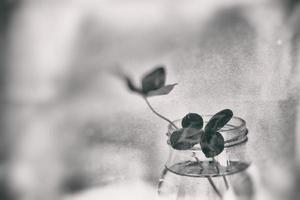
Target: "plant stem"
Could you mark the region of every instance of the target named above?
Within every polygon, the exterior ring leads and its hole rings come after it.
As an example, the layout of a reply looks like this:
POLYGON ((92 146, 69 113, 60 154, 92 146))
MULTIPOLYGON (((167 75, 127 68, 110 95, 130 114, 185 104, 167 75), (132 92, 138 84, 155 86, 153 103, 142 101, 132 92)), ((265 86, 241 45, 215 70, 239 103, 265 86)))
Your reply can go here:
MULTIPOLYGON (((216 193, 221 199, 222 197, 222 196, 219 190, 218 190, 211 177, 207 177, 208 180, 210 184, 216 193)), ((202 166, 200 161, 195 155, 194 157, 198 163, 201 168, 202 168, 202 166)))
POLYGON ((148 97, 143 96, 143 98, 146 102, 148 106, 154 114, 166 121, 170 124, 176 129, 178 129, 178 128, 172 121, 160 114, 156 111, 154 109, 149 102, 147 98, 148 97))
POLYGON ((229 189, 229 185, 225 175, 223 175, 223 179, 227 190, 229 189))
POLYGON ((211 177, 207 177, 208 180, 215 191, 217 195, 221 198, 222 198, 222 195, 221 194, 215 185, 211 177))
MULTIPOLYGON (((222 175, 227 191, 229 189, 229 185, 225 175, 222 175)), ((216 164, 216 168, 219 175, 220 174, 220 170, 218 166, 218 162, 213 156, 212 160, 213 158, 213 162, 216 164)))

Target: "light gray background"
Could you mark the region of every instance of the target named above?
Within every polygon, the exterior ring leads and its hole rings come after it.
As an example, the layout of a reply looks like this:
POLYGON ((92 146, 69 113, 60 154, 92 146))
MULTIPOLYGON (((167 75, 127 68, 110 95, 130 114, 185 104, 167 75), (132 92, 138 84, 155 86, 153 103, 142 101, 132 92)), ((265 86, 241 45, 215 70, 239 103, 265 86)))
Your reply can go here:
POLYGON ((299 66, 297 62, 298 54, 291 50, 300 45, 292 39, 297 29, 295 25, 298 15, 288 18, 282 4, 278 1, 150 1, 94 1, 30 1, 21 3, 15 12, 10 30, 9 46, 8 73, 7 136, 13 147, 11 167, 11 177, 13 185, 30 199, 30 195, 41 190, 53 194, 57 189, 57 183, 63 183, 70 178, 80 179, 100 185, 122 180, 142 180, 151 185, 155 185, 168 154, 165 135, 167 124, 152 114, 142 99, 128 91, 123 83, 111 73, 119 66, 134 77, 137 83, 143 74, 158 64, 165 64, 167 71, 167 83, 179 83, 168 96, 150 98, 151 102, 156 109, 172 119, 180 118, 190 111, 205 114, 214 113, 224 108, 232 109, 234 114, 245 119, 249 130, 249 154, 255 166, 262 170, 278 161, 286 161, 295 160, 297 153, 296 145, 299 132, 299 66), (39 177, 51 177, 45 185, 38 184, 39 177), (31 188, 22 177, 29 176, 31 188), (27 172, 18 176, 19 170, 27 172))

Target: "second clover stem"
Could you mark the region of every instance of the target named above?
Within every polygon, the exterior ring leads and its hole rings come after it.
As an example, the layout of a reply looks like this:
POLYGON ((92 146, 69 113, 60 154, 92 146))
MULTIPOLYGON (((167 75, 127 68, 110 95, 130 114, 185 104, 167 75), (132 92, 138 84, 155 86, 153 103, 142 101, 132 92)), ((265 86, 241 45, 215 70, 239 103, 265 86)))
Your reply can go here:
POLYGON ((159 117, 171 124, 175 129, 179 129, 178 128, 172 121, 160 114, 156 111, 154 109, 149 102, 147 98, 148 97, 143 96, 143 98, 147 104, 148 106, 154 114, 155 114, 159 117))
POLYGON ((229 185, 225 175, 223 175, 223 179, 227 190, 229 189, 229 185))
MULTIPOLYGON (((210 184, 214 190, 217 195, 222 199, 222 196, 220 192, 214 183, 211 177, 209 175, 207 178, 210 184)), ((194 157, 201 168, 202 168, 200 160, 195 156, 194 157)))
POLYGON ((222 195, 221 194, 215 185, 211 177, 210 176, 206 178, 208 179, 208 180, 216 193, 221 199, 222 197, 222 195))
MULTIPOLYGON (((227 191, 229 189, 229 185, 225 175, 222 175, 227 191)), ((218 162, 213 156, 212 160, 213 158, 213 162, 216 164, 216 168, 219 175, 220 174, 220 170, 218 166, 218 162)))

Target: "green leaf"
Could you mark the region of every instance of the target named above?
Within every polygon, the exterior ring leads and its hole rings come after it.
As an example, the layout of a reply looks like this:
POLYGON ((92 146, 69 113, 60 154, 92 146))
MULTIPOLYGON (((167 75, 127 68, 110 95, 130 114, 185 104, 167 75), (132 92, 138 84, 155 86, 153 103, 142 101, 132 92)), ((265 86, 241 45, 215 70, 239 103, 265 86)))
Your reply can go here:
POLYGON ((203 132, 201 130, 192 128, 181 128, 183 129, 179 129, 173 132, 170 137, 170 143, 173 148, 179 150, 186 150, 192 148, 195 144, 199 143, 200 138, 203 132))
POLYGON ((170 93, 173 89, 177 83, 173 84, 172 84, 164 86, 156 90, 151 91, 147 93, 147 95, 148 97, 155 96, 165 95, 170 93))
POLYGON ((208 158, 214 157, 221 153, 224 149, 224 139, 222 135, 218 132, 206 132, 201 136, 200 145, 202 150, 205 156, 208 158))
POLYGON ((133 83, 131 79, 128 77, 126 76, 124 77, 128 88, 132 91, 134 92, 141 93, 141 89, 137 88, 133 83))
POLYGON ((213 131, 214 132, 219 130, 226 125, 226 123, 230 121, 230 120, 233 116, 233 112, 229 109, 225 109, 217 113, 210 119, 205 127, 205 132, 209 131, 213 131))
POLYGON ((193 128, 200 129, 203 127, 203 120, 201 116, 195 113, 189 113, 183 118, 181 123, 183 128, 189 127, 193 128))
POLYGON ((164 86, 165 84, 166 77, 166 73, 164 67, 161 66, 156 68, 152 71, 144 76, 142 79, 142 89, 144 94, 146 94, 151 91, 154 90, 156 90, 164 86))

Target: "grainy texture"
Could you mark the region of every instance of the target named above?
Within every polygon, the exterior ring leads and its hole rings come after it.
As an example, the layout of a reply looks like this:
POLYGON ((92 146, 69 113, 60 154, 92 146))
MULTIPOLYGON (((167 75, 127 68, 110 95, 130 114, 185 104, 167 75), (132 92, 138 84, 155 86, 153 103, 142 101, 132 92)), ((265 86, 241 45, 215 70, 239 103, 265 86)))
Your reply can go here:
MULTIPOLYGON (((120 1, 103 1, 103 5, 95 1, 85 1, 27 1, 18 7, 10 31, 10 41, 8 82, 9 138, 13 145, 12 174, 17 173, 22 163, 28 167, 29 172, 33 177, 30 183, 36 187, 30 188, 27 182, 22 182, 22 177, 12 176, 12 181, 25 199, 43 193, 55 193, 59 184, 70 190, 113 181, 137 179, 155 185, 168 153, 166 141, 167 124, 152 114, 142 99, 126 90, 125 84, 111 73, 119 66, 132 75, 135 81, 157 64, 165 64, 167 69, 167 83, 179 83, 168 96, 154 97, 148 99, 156 109, 171 119, 181 118, 187 113, 212 114, 224 108, 230 108, 237 115, 245 119, 250 133, 248 145, 251 158, 256 166, 263 170, 267 164, 282 160, 294 159, 296 153, 295 148, 296 134, 299 130, 299 65, 297 61, 299 54, 291 52, 290 38, 292 30, 288 29, 285 15, 279 4, 268 1, 221 1, 193 1, 189 3, 166 1, 145 1, 138 3, 134 0, 120 1), (50 160, 48 164, 56 169, 49 173, 43 173, 48 170, 42 165, 36 165, 24 158, 35 158, 39 164, 50 160), (79 174, 79 179, 87 182, 69 186, 67 180, 79 174), (48 180, 50 186, 40 185, 39 177, 43 175, 53 178, 48 180), (86 169, 84 164, 91 160, 101 166, 86 169), (114 160, 122 165, 114 165, 114 160), (40 169, 36 174, 34 169, 40 169)), ((299 46, 299 40, 294 39, 294 49, 299 46)))

